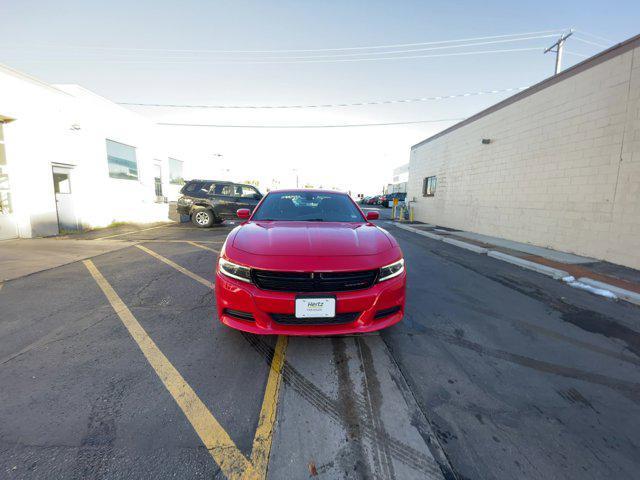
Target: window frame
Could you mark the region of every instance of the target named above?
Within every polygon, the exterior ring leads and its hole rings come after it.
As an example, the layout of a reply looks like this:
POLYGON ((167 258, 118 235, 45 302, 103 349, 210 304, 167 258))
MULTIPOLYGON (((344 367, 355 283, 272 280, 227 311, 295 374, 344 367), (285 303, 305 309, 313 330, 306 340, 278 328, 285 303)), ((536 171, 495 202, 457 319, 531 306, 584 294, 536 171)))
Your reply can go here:
POLYGON ((3 128, 4 122, 0 119, 0 215, 8 215, 13 213, 12 202, 12 193, 8 169, 8 162, 6 154, 4 134, 3 128), (6 189, 1 187, 6 183, 6 189))
MULTIPOLYGON (((237 187, 241 187, 243 193, 245 188, 253 192, 252 193, 251 195, 245 196, 244 193, 241 195, 237 195, 238 198, 251 199, 257 199, 257 196, 261 196, 261 195, 257 188, 252 185, 244 184, 238 184, 234 185, 237 187)), ((237 188, 236 191, 237 193, 237 188)))
POLYGON ((140 171, 136 148, 135 146, 129 145, 109 138, 105 138, 105 143, 107 158, 108 174, 110 178, 115 180, 140 181, 140 171), (135 177, 122 177, 114 176, 111 169, 111 162, 110 157, 117 158, 128 161, 128 159, 123 158, 110 155, 109 150, 109 146, 110 142, 116 144, 132 149, 133 153, 134 162, 135 162, 136 173, 135 177))
POLYGON ((169 177, 169 183, 175 185, 185 185, 186 183, 184 176, 184 161, 173 157, 168 157, 169 177), (174 173, 172 170, 172 162, 176 162, 180 164, 180 178, 174 178, 174 173))
POLYGON ((434 197, 437 190, 437 175, 431 175, 433 176, 424 177, 423 181, 422 192, 422 197, 434 197))

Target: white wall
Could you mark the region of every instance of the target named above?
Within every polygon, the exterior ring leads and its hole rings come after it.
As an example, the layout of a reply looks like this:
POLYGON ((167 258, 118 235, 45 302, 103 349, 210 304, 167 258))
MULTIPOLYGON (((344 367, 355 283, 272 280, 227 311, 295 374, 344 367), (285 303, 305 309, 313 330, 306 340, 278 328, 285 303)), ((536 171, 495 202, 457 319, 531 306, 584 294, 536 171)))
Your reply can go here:
POLYGON ((415 198, 415 219, 422 221, 534 244, 593 257, 640 269, 640 48, 635 48, 577 73, 478 119, 413 148, 411 153, 408 198, 415 198), (422 179, 434 175, 439 179, 435 197, 422 197, 422 179), (492 139, 489 145, 481 144, 483 138, 492 139))
POLYGON ((17 225, 21 237, 54 235, 58 233, 57 217, 52 175, 52 163, 73 166, 71 180, 74 205, 80 225, 85 228, 104 226, 116 221, 150 222, 168 219, 168 203, 156 203, 154 177, 154 162, 160 159, 163 182, 163 195, 175 200, 179 186, 169 184, 168 153, 182 161, 186 159, 173 149, 169 151, 162 137, 152 122, 81 87, 73 85, 52 86, 0 65, 0 116, 14 119, 4 124, 5 142, 13 200, 13 219, 17 225), (106 148, 106 138, 135 147, 138 166, 138 181, 109 178, 106 148))
POLYGON ((69 127, 74 121, 71 105, 72 99, 70 95, 20 73, 0 67, 0 115, 16 120, 4 124, 5 144, 10 182, 13 200, 13 214, 20 236, 49 235, 57 233, 57 219, 50 162, 65 162, 69 155, 73 155, 75 148, 74 132, 70 131, 69 127))

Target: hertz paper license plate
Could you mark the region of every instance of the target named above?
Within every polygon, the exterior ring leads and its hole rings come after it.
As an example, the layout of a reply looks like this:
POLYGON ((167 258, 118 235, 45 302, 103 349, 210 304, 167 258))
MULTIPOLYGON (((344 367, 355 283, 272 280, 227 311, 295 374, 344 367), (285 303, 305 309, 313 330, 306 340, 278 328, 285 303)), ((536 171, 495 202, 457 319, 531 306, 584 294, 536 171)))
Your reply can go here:
POLYGON ((336 316, 335 315, 336 298, 296 298, 295 303, 295 314, 296 318, 328 318, 336 316))

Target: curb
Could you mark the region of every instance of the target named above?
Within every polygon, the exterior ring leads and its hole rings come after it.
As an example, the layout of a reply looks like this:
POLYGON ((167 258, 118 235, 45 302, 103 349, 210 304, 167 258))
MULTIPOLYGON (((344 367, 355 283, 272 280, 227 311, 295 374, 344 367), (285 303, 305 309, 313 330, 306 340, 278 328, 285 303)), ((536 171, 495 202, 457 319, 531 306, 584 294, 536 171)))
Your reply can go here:
POLYGON ((478 246, 477 245, 449 238, 442 238, 443 243, 448 243, 459 247, 465 249, 481 254, 488 254, 489 250, 486 248, 478 246))
POLYGON ((425 236, 434 240, 441 241, 443 240, 443 237, 435 234, 402 224, 391 222, 387 222, 390 224, 397 227, 420 235, 425 236))
POLYGON ((582 277, 577 280, 594 288, 604 289, 608 290, 613 293, 620 298, 635 304, 640 305, 640 293, 635 292, 624 289, 619 287, 595 280, 586 277, 582 277))
POLYGON ((490 257, 498 259, 521 267, 527 269, 546 275, 558 280, 569 276, 568 272, 553 268, 533 262, 497 251, 490 251, 486 254, 490 257))
POLYGON ((543 265, 497 251, 491 250, 469 243, 445 237, 421 230, 410 226, 392 222, 386 222, 389 224, 397 227, 429 238, 456 246, 480 254, 485 254, 490 257, 551 277, 557 280, 562 280, 568 285, 574 288, 578 288, 600 296, 612 299, 618 298, 634 304, 640 305, 640 293, 627 290, 613 285, 598 281, 585 277, 581 277, 576 281, 568 272, 543 265))

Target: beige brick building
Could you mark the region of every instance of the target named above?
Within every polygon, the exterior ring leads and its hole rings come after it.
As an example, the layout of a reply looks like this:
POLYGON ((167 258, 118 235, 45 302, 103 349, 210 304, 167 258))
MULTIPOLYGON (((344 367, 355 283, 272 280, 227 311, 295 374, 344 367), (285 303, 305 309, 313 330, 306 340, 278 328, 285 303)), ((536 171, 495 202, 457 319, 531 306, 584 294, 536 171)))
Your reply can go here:
POLYGON ((413 200, 416 220, 585 255, 640 269, 640 34, 527 89, 413 146, 411 151, 407 200, 413 200))

